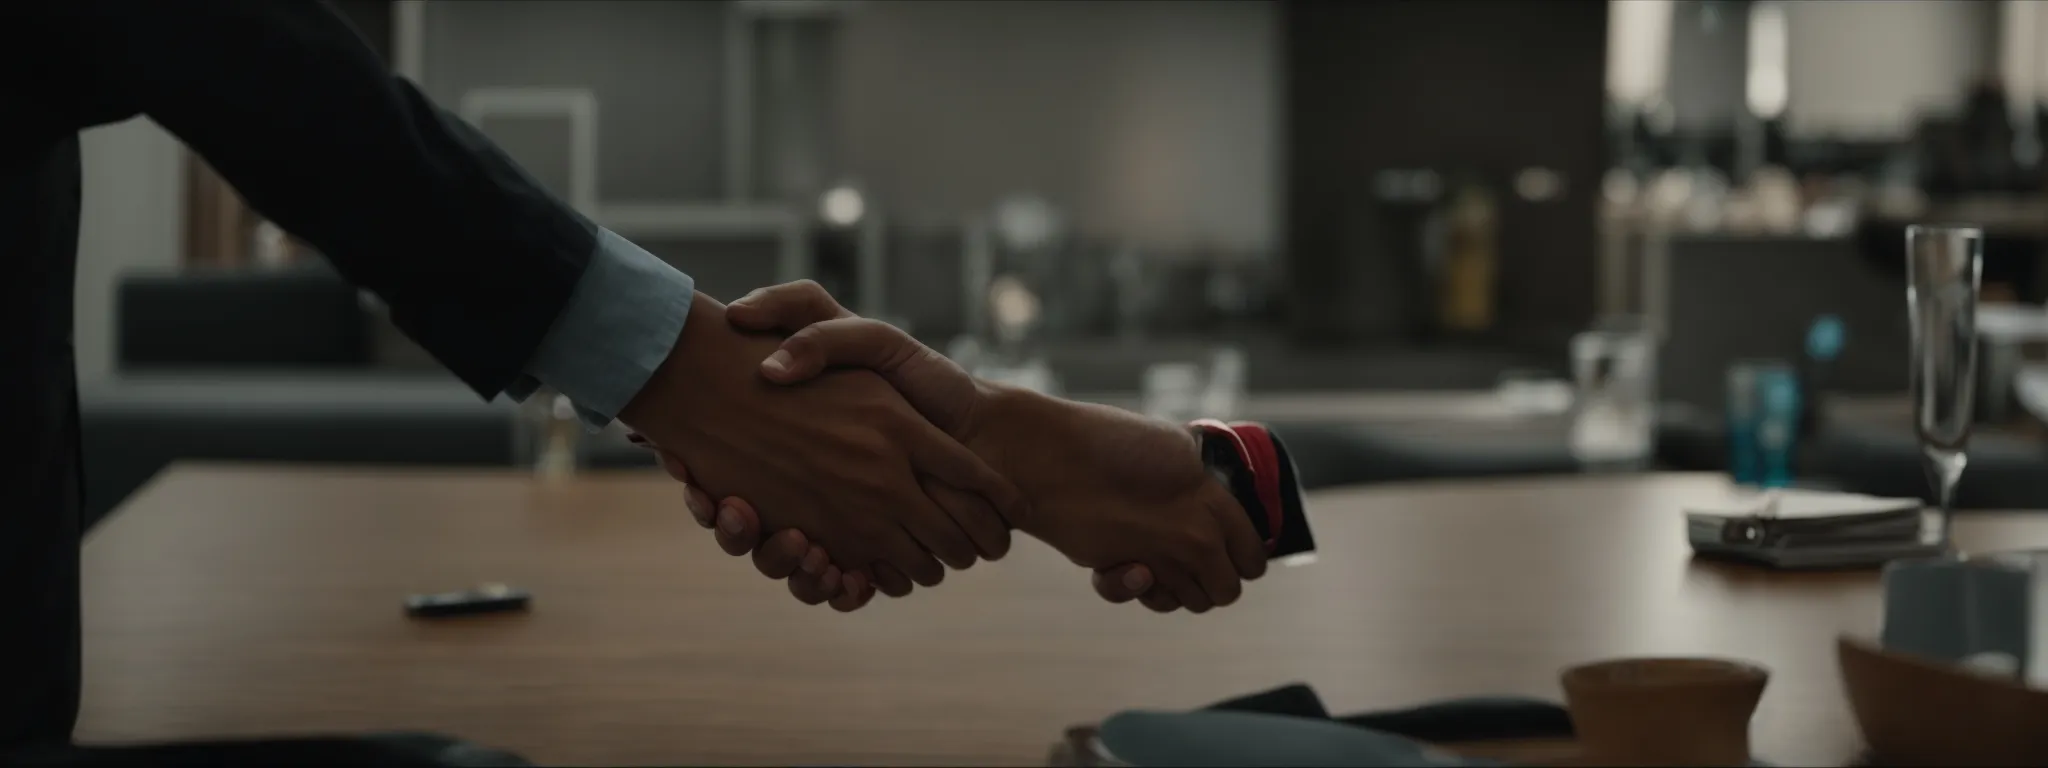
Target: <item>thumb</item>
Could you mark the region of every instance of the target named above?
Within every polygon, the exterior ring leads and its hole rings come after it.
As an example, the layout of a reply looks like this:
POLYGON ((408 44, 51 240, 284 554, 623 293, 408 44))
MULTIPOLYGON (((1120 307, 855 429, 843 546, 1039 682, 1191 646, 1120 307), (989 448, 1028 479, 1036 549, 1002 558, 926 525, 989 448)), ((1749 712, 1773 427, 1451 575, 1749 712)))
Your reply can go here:
POLYGON ((1131 563, 1111 568, 1097 569, 1093 576, 1093 585, 1099 596, 1111 603, 1125 603, 1143 596, 1155 583, 1148 567, 1142 564, 1131 563))
POLYGON ((760 365, 764 377, 781 385, 806 381, 830 367, 870 369, 885 379, 921 416, 947 433, 958 438, 983 394, 973 378, 961 367, 890 324, 866 318, 846 317, 810 325, 787 338, 781 347, 760 365))
POLYGON ((801 382, 814 377, 828 367, 846 367, 870 369, 888 378, 909 358, 916 356, 923 348, 916 340, 895 327, 878 321, 848 316, 808 325, 785 339, 777 351, 761 364, 763 372, 771 381, 786 384, 801 382))
POLYGON ((758 289, 726 306, 727 321, 742 329, 754 331, 793 331, 822 321, 855 316, 839 304, 819 283, 807 279, 758 289))

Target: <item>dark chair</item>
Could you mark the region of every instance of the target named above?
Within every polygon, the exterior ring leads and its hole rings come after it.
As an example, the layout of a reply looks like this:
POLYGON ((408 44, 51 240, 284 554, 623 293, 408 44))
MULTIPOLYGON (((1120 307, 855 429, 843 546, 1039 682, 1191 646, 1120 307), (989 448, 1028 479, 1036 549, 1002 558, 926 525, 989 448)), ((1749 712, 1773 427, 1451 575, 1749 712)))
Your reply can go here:
POLYGON ((485 403, 451 378, 303 377, 237 375, 124 378, 84 388, 81 394, 83 452, 86 470, 85 519, 90 527, 167 465, 178 460, 450 466, 507 466, 513 462, 515 418, 509 402, 485 403))
POLYGON ((1570 473, 1580 471, 1561 430, 1483 428, 1325 422, 1288 422, 1271 424, 1275 433, 1286 441, 1305 489, 1312 490, 1342 485, 1413 480, 1570 473))
MULTIPOLYGON (((1832 424, 1816 443, 1812 453, 1813 473, 1831 478, 1844 490, 1875 495, 1918 498, 1933 503, 1933 492, 1916 437, 1910 430, 1888 425, 1832 424)), ((1972 437, 1968 453, 1968 466, 1957 488, 1955 503, 1957 509, 2048 509, 2048 452, 2037 439, 2006 434, 1981 434, 1972 437)))
POLYGON ((122 371, 235 369, 250 370, 328 369, 368 366, 372 358, 368 322, 355 288, 322 264, 274 271, 198 271, 124 276, 117 289, 117 364, 122 371))

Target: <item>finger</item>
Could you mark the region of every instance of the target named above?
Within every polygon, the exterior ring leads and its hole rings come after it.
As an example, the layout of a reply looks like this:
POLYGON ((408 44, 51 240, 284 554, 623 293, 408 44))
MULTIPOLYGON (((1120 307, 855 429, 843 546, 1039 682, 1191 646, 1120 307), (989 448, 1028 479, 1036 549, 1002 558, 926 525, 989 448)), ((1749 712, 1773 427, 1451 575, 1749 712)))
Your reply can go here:
POLYGON ((687 469, 679 457, 667 452, 656 449, 657 462, 669 476, 678 482, 690 484, 690 477, 687 469))
POLYGON ((751 552, 758 548, 763 538, 758 516, 749 503, 737 498, 728 498, 719 503, 716 515, 714 536, 721 548, 729 555, 738 556, 751 552))
POLYGON ((684 485, 686 506, 692 517, 703 529, 714 529, 716 524, 716 510, 717 506, 706 493, 696 486, 684 485))
MULTIPOLYGON (((872 567, 874 587, 883 594, 897 598, 905 597, 913 591, 912 579, 899 570, 887 563, 877 563, 872 567)), ((925 586, 934 586, 938 582, 934 582, 925 586)), ((943 568, 938 571, 943 576, 943 568)))
POLYGON ((841 612, 851 612, 865 606, 873 597, 875 588, 866 574, 857 571, 842 574, 840 594, 830 599, 831 607, 841 612))
POLYGON ((1243 507, 1221 483, 1210 483, 1204 498, 1208 509, 1221 525, 1229 560, 1242 580, 1260 579, 1268 567, 1267 552, 1264 543, 1243 507))
POLYGON ((768 540, 764 545, 753 552, 753 563, 761 574, 771 579, 781 580, 799 573, 802 562, 812 547, 799 530, 790 529, 779 532, 768 540))
POLYGON ((1235 568, 1221 543, 1221 541, 1194 554, 1194 560, 1188 564, 1197 582, 1214 606, 1221 607, 1233 604, 1242 595, 1242 584, 1235 568))
POLYGON ((684 486, 686 507, 699 524, 705 528, 713 528, 715 523, 716 506, 703 490, 690 482, 690 476, 680 458, 667 452, 656 449, 657 462, 670 477, 684 486))
MULTIPOLYGON (((921 492, 904 497, 900 496, 882 502, 899 510, 897 515, 898 525, 907 536, 886 538, 880 542, 882 561, 894 566, 917 584, 935 587, 944 577, 945 566, 961 569, 971 566, 977 555, 976 545, 944 509, 921 492)), ((939 435, 927 424, 911 418, 917 423, 912 429, 927 430, 928 438, 951 442, 950 438, 939 435)))
MULTIPOLYGON (((903 441, 915 470, 952 488, 977 496, 986 501, 986 506, 977 505, 972 508, 949 508, 945 510, 956 527, 972 536, 976 544, 985 547, 997 547, 995 530, 1008 531, 1016 521, 1026 519, 1028 503, 1021 491, 1006 478, 994 471, 975 453, 928 421, 907 425, 908 434, 903 441)), ((1007 543, 999 547, 1006 552, 1007 543)))
POLYGON ((830 566, 829 554, 822 547, 811 545, 808 552, 803 558, 799 566, 799 575, 806 576, 818 576, 823 574, 830 566))
POLYGON ((813 575, 799 573, 790 577, 787 581, 791 594, 806 605, 817 605, 832 600, 840 595, 843 584, 842 575, 837 567, 828 565, 821 574, 813 575))
POLYGON ((1128 602, 1145 594, 1155 583, 1149 568, 1141 564, 1127 564, 1113 568, 1096 570, 1093 574, 1093 583, 1096 592, 1106 601, 1119 604, 1128 602))
POLYGON ((1140 603, 1153 611, 1160 613, 1173 613, 1182 607, 1177 599, 1170 592, 1160 589, 1155 589, 1139 597, 1140 603))
POLYGON ((1154 577, 1158 581, 1160 588, 1167 592, 1183 607, 1195 613, 1203 613, 1213 607, 1213 602, 1206 592, 1191 574, 1179 567, 1163 567, 1153 566, 1154 577))
MULTIPOLYGON (((980 556, 990 560, 998 560, 1006 554, 1011 544, 1011 532, 1005 520, 982 497, 959 490, 941 481, 925 476, 920 476, 920 486, 925 493, 968 538, 980 556)), ((971 560, 964 564, 948 564, 961 569, 973 565, 971 560)))
POLYGON ((917 584, 934 587, 942 581, 947 567, 958 570, 970 567, 978 556, 976 546, 952 519, 930 499, 920 495, 897 502, 908 508, 900 515, 899 526, 908 535, 883 544, 884 562, 895 566, 917 584))
POLYGON ((746 330, 792 332, 815 323, 852 315, 815 281, 805 279, 758 289, 726 306, 727 321, 746 330))

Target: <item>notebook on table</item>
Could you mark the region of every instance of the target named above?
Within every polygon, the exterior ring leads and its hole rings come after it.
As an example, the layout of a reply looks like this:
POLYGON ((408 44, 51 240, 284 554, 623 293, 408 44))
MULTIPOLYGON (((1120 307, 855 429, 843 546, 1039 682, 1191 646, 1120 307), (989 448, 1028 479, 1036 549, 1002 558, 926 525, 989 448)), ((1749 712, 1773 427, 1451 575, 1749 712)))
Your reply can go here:
POLYGON ((1739 560, 1787 569, 1877 566, 1894 559, 1937 555, 1947 550, 1947 541, 1938 512, 1924 508, 1918 499, 1880 497, 1857 494, 1791 489, 1783 489, 1718 505, 1699 506, 1686 510, 1688 539, 1696 555, 1739 560))

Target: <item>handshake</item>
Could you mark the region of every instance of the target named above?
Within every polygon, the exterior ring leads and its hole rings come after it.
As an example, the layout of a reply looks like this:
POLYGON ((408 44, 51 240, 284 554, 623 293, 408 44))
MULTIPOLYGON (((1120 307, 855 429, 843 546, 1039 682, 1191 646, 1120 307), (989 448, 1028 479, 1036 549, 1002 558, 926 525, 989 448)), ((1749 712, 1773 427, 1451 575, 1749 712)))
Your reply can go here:
POLYGON ((1228 485, 1205 466, 1199 439, 1179 425, 985 382, 891 325, 854 316, 814 282, 802 281, 759 290, 727 306, 697 294, 680 340, 621 416, 637 442, 658 452, 666 472, 687 485, 688 508, 730 555, 750 554, 761 574, 782 581, 804 603, 851 611, 868 604, 877 590, 896 598, 940 583, 948 566, 959 570, 1006 554, 1013 529, 1039 538, 1094 574, 1095 591, 1110 602, 1137 601, 1156 611, 1204 611, 1236 601, 1243 580, 1256 579, 1266 570, 1266 544, 1228 485))

